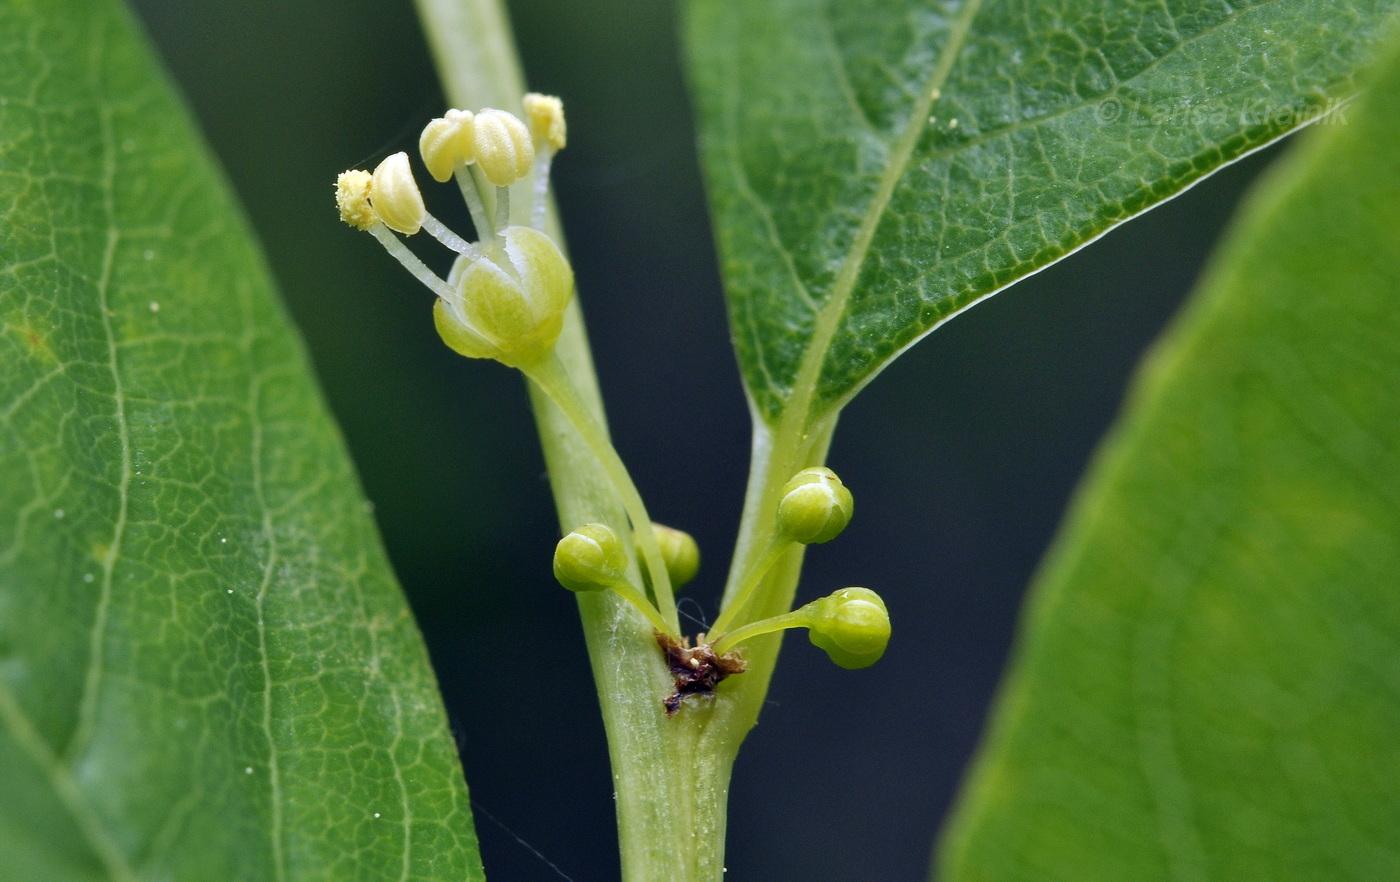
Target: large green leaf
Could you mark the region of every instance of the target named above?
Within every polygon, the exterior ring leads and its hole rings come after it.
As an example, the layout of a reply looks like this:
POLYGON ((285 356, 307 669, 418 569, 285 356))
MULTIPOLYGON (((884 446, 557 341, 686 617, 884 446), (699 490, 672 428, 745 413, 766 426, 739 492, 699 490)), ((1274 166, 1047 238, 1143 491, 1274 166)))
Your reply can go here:
POLYGON ((1033 595, 1025 633, 987 745, 944 847, 941 876, 949 880, 1372 880, 1400 878, 1400 151, 1400 55, 1335 125, 1321 129, 1256 193, 1191 308, 1145 366, 1126 414, 1102 456, 1033 595))
POLYGON ((1068 253, 1217 168, 1282 134, 1353 88, 1352 76, 1393 0, 754 0, 690 0, 687 34, 702 126, 704 157, 729 299, 732 330, 747 386, 760 414, 771 422, 789 403, 816 417, 839 406, 902 350, 954 313, 1068 253))
POLYGON ((466 789, 423 645, 388 567, 345 454, 241 217, 125 12, 111 0, 13 0, 0 6, 0 856, 5 880, 458 880, 481 877, 466 789))

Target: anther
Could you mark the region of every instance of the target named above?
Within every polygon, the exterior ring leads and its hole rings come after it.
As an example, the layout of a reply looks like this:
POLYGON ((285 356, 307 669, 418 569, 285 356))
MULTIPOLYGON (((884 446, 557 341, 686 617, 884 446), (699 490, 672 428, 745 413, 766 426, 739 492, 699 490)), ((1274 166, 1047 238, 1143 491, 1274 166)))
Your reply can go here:
POLYGON ((535 151, 529 131, 521 120, 506 111, 485 108, 474 117, 473 140, 476 161, 489 182, 498 187, 507 187, 528 174, 534 160, 535 151))
POLYGON ((369 198, 381 221, 391 229, 406 235, 413 235, 421 228, 426 211, 422 197, 412 174, 407 154, 399 151, 383 160, 374 171, 369 198))

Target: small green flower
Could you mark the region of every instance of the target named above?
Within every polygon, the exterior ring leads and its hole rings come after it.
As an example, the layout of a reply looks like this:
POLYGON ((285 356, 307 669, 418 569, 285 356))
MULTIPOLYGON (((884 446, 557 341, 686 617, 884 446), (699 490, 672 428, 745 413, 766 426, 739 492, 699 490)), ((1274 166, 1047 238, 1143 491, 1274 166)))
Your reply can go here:
POLYGON ((517 368, 539 360, 552 349, 561 331, 565 312, 573 296, 574 285, 572 268, 549 236, 528 227, 506 227, 497 243, 488 244, 482 257, 462 256, 449 281, 454 288, 452 295, 438 300, 434 313, 437 331, 450 348, 466 357, 491 358, 517 368))

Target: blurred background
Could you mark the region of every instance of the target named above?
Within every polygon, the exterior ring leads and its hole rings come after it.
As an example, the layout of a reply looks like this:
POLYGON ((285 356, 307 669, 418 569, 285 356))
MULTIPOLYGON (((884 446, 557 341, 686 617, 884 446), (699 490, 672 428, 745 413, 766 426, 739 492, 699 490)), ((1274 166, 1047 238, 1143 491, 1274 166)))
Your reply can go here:
MULTIPOLYGON (((368 239, 338 222, 331 193, 336 173, 415 147, 421 126, 445 107, 409 0, 135 0, 135 5, 242 199, 345 434, 392 559, 428 642, 462 752, 489 878, 496 882, 561 879, 602 882, 619 876, 606 746, 592 685, 573 674, 584 650, 573 600, 549 574, 557 524, 521 381, 512 370, 452 355, 433 334, 429 295, 368 239)), ((829 460, 857 496, 859 515, 839 541, 810 550, 800 597, 805 601, 845 585, 870 585, 888 600, 896 631, 887 657, 868 671, 842 672, 802 638, 789 638, 764 716, 741 753, 731 794, 729 880, 893 881, 926 879, 930 850, 975 746, 1012 642, 1023 593, 1094 450, 1119 405, 1133 367, 1184 297, 1243 189, 1277 150, 1268 150, 1230 168, 1087 249, 959 317, 900 359, 846 410, 829 460)), ((565 97, 571 142, 555 163, 556 189, 616 442, 657 519, 693 532, 707 557, 681 608, 698 619, 712 618, 738 521, 748 457, 749 418, 732 353, 696 157, 673 4, 656 0, 511 0, 510 9, 531 88, 565 97)), ((429 206, 450 222, 466 216, 444 187, 429 206)))

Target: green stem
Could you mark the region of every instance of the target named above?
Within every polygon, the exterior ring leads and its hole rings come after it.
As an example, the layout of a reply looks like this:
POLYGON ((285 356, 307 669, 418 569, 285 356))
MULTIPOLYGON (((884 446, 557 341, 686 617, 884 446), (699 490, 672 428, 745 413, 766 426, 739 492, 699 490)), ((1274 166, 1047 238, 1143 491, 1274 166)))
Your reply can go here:
POLYGON ((666 567, 645 505, 626 468, 601 425, 579 395, 561 361, 552 352, 543 359, 522 369, 531 380, 542 389, 573 424, 574 428, 596 457, 613 484, 632 523, 632 534, 639 546, 649 574, 658 609, 666 626, 660 629, 678 637, 681 632, 677 610, 666 567))
POLYGON ((795 544, 775 537, 769 543, 766 551, 760 556, 750 572, 742 579, 740 588, 731 601, 725 605, 710 630, 711 634, 722 633, 739 617, 760 588, 764 579, 774 563, 795 544))
POLYGON ((804 606, 803 608, 781 615, 749 623, 731 632, 722 634, 720 638, 712 643, 713 652, 721 655, 744 641, 761 635, 773 633, 797 627, 806 627, 811 624, 812 618, 809 609, 804 606))
MULTIPOLYGON (((745 645, 749 671, 725 681, 712 701, 690 701, 673 717, 666 717, 661 700, 674 686, 655 640, 628 603, 612 592, 587 592, 577 597, 613 766, 623 882, 723 882, 725 817, 730 772, 736 751, 761 710, 779 647, 778 635, 763 635, 745 645), (638 627, 618 627, 630 618, 638 627)), ((455 107, 513 107, 525 90, 501 0, 416 0, 449 100, 455 107)), ((565 530, 592 521, 620 523, 627 513, 613 483, 570 419, 533 383, 529 388, 561 523, 565 530)), ((784 434, 758 424, 744 517, 726 596, 739 591, 738 580, 754 570, 773 533, 771 520, 782 485, 803 467, 822 464, 835 420, 828 420, 774 448, 769 441, 784 434)), ((570 308, 555 351, 582 403, 600 427, 606 426, 578 300, 570 308)), ((790 610, 804 549, 782 555, 763 577, 750 605, 752 615, 775 615, 790 610)), ((545 218, 545 231, 564 246, 554 212, 545 218)))
POLYGON ((666 633, 672 633, 667 624, 651 602, 639 588, 627 580, 618 580, 607 587, 616 593, 631 604, 647 618, 657 630, 666 633))

